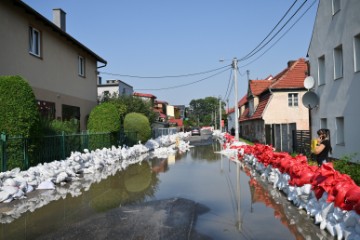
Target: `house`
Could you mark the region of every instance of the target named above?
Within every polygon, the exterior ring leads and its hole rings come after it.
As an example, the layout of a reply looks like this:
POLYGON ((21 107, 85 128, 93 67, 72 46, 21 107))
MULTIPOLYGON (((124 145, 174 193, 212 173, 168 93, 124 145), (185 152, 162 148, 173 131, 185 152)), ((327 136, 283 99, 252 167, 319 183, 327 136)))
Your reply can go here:
POLYGON ((155 99, 154 111, 158 113, 158 121, 160 122, 164 122, 168 119, 167 118, 166 112, 168 103, 164 101, 156 100, 155 99))
POLYGON ((179 116, 177 118, 181 119, 185 119, 186 115, 185 117, 185 105, 174 105, 174 107, 176 107, 179 111, 179 116))
POLYGON ((107 96, 111 96, 115 95, 120 96, 132 96, 134 91, 132 86, 120 80, 106 80, 106 83, 104 84, 99 83, 97 86, 97 91, 99 100, 100 99, 102 99, 107 96))
POLYGON ((288 67, 274 77, 270 76, 262 80, 249 80, 247 95, 242 98, 239 102, 240 122, 239 135, 250 140, 272 145, 277 149, 281 151, 287 151, 291 152, 293 148, 292 137, 293 130, 309 130, 309 113, 307 108, 301 104, 302 97, 307 91, 304 86, 304 80, 308 71, 308 63, 302 58, 297 60, 288 62, 288 67))
POLYGON ((97 104, 97 88, 98 68, 106 66, 106 61, 66 32, 66 25, 65 12, 60 9, 54 9, 53 14, 54 22, 50 21, 32 8, 20 0, 2 0, 0 3, 0 19, 1 25, 0 29, 1 41, 0 50, 1 54, 0 63, 0 75, 17 75, 21 76, 28 81, 34 92, 39 108, 41 114, 48 117, 65 120, 76 118, 80 120, 80 129, 85 130, 87 118, 90 112, 97 104))
POLYGON ((151 108, 152 107, 155 105, 155 101, 157 97, 151 94, 145 93, 134 92, 133 95, 134 96, 142 99, 142 100, 151 104, 151 108))
MULTIPOLYGON (((339 158, 345 155, 351 155, 360 152, 360 143, 359 139, 360 131, 359 125, 360 119, 360 110, 359 106, 360 100, 360 16, 359 12, 360 6, 360 1, 356 0, 349 0, 345 1, 335 0, 320 0, 319 2, 312 36, 308 51, 308 56, 310 64, 310 74, 314 79, 314 88, 311 90, 316 93, 319 99, 319 103, 317 107, 311 110, 311 120, 312 137, 317 138, 316 131, 321 128, 326 128, 330 130, 333 153, 332 157, 339 158)), ((352 161, 360 158, 358 155, 352 161)))

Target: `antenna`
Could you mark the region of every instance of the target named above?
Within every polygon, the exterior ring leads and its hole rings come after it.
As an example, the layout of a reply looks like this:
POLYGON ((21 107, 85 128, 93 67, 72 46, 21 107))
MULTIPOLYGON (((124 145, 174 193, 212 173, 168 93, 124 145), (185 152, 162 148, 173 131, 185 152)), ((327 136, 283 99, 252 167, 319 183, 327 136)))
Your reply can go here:
POLYGON ((314 78, 311 76, 309 76, 305 78, 304 83, 304 87, 308 90, 312 89, 314 87, 315 83, 314 78))
POLYGON ((319 99, 316 93, 312 92, 313 91, 309 91, 305 93, 302 98, 302 102, 305 107, 311 110, 317 106, 318 106, 319 100, 319 99))

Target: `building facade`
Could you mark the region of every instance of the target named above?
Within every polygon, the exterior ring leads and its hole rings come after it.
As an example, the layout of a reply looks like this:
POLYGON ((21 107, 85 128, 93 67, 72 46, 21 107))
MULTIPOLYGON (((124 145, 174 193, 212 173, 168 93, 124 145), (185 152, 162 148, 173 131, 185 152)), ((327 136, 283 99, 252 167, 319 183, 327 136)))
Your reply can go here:
POLYGON ((239 132, 241 136, 252 141, 268 144, 274 146, 277 150, 293 152, 293 130, 309 130, 309 114, 308 110, 301 102, 302 97, 307 91, 304 86, 304 80, 308 71, 308 65, 305 59, 301 58, 297 60, 288 62, 288 67, 274 77, 270 76, 262 80, 249 80, 249 85, 247 95, 242 98, 239 102, 240 122, 240 127, 239 132))
POLYGON ((100 100, 107 96, 111 96, 115 95, 120 96, 132 96, 134 91, 132 86, 120 80, 106 80, 106 83, 104 84, 99 83, 97 86, 97 91, 99 100, 100 100))
POLYGON ((65 12, 60 9, 53 9, 54 22, 50 21, 20 0, 2 0, 0 3, 0 29, 1 41, 0 50, 1 54, 0 61, 0 75, 19 75, 28 81, 33 90, 42 114, 58 119, 67 120, 74 118, 80 119, 80 129, 86 130, 86 121, 90 112, 97 104, 97 69, 102 66, 105 66, 107 62, 67 33, 66 34, 65 12))
MULTIPOLYGON (((340 158, 345 155, 351 155, 360 153, 360 144, 358 137, 360 133, 360 129, 358 125, 360 121, 360 109, 358 105, 360 101, 360 16, 359 12, 360 8, 360 1, 356 0, 320 0, 319 3, 312 36, 308 52, 310 67, 310 74, 314 79, 315 84, 313 90, 319 97, 319 105, 311 111, 311 126, 313 138, 317 137, 316 131, 321 128, 326 128, 330 130, 331 134, 331 142, 333 150, 333 157, 340 158)), ((352 161, 359 162, 360 156, 358 155, 352 161)))

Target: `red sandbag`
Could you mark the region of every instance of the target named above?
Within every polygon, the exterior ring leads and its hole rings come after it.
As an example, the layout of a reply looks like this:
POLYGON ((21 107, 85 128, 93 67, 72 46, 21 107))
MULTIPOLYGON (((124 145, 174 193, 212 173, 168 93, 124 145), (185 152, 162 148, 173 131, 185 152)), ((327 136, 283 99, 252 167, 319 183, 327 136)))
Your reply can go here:
POLYGON ((360 200, 360 187, 356 185, 354 185, 354 187, 349 189, 346 194, 345 197, 344 204, 345 202, 344 210, 349 210, 347 211, 354 210, 359 214, 360 214, 359 208, 360 200))

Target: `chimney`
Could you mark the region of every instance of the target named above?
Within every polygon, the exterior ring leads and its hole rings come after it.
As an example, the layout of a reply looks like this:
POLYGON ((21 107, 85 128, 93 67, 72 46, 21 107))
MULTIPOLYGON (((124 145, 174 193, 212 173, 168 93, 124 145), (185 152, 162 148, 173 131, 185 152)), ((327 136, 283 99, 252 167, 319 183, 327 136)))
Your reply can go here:
POLYGON ((58 8, 57 9, 53 9, 53 23, 59 27, 59 28, 65 32, 66 30, 66 14, 62 9, 58 8))
POLYGON ((297 61, 294 60, 290 60, 292 61, 288 61, 288 68, 289 68, 297 61))

